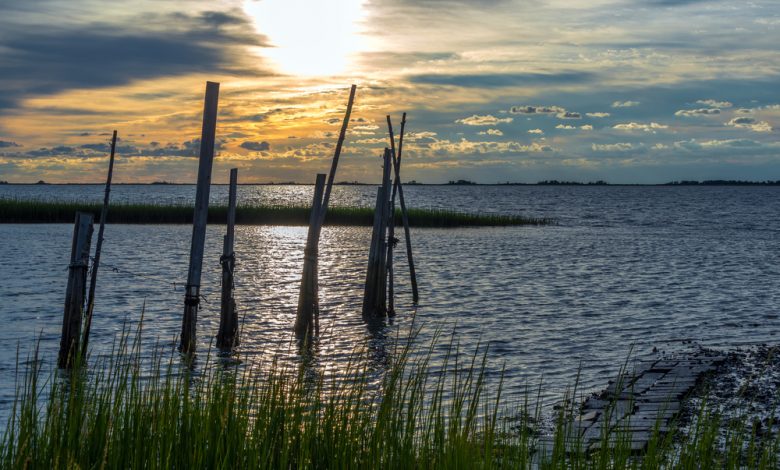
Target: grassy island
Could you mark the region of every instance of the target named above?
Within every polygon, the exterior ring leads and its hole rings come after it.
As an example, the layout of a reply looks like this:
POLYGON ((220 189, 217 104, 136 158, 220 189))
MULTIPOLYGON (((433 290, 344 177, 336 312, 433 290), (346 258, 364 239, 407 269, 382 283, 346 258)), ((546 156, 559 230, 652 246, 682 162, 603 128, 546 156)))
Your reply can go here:
MULTIPOLYGON (((75 211, 91 212, 98 219, 101 207, 99 203, 57 202, 30 200, 0 199, 0 223, 73 223, 75 211)), ((409 208, 408 213, 410 226, 421 227, 513 226, 554 224, 554 219, 526 217, 517 215, 481 214, 446 210, 409 208)), ((116 203, 110 206, 107 222, 125 224, 191 224, 194 210, 192 206, 176 205, 116 203)), ((270 205, 266 206, 237 206, 236 223, 248 225, 285 225, 308 226, 310 207, 297 205, 270 205)), ((372 226, 374 209, 364 207, 329 207, 325 225, 356 226, 372 226)), ((227 206, 209 206, 208 223, 222 224, 226 222, 227 206)), ((401 225, 401 212, 396 210, 396 224, 401 225)))

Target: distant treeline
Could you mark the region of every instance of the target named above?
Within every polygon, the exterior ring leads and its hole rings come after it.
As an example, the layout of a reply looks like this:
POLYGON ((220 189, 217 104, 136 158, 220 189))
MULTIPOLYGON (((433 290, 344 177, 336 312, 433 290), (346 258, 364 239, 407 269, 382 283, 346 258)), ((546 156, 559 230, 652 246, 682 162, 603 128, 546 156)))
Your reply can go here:
POLYGON ((675 181, 664 184, 669 186, 680 185, 709 185, 713 186, 728 185, 755 186, 780 186, 780 180, 770 181, 772 180, 762 181, 753 181, 731 180, 707 180, 701 181, 684 180, 680 181, 675 181))

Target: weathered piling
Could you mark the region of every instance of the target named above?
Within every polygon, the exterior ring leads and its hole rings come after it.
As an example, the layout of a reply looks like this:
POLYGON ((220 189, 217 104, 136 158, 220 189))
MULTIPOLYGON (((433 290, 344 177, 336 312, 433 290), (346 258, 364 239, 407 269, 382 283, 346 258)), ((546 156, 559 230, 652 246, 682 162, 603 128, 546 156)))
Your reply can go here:
MULTIPOLYGON (((392 200, 395 201, 396 189, 398 194, 401 208, 402 221, 404 226, 405 242, 414 304, 419 303, 419 297, 415 266, 412 249, 411 240, 410 228, 403 190, 403 186, 400 179, 400 168, 403 146, 403 142, 406 120, 406 113, 403 113, 402 118, 397 156, 394 151, 394 158, 393 162, 395 177, 393 188, 392 200)), ((391 121, 388 115, 388 125, 391 142, 394 141, 391 121)))
POLYGON ((100 221, 92 270, 91 271, 90 283, 88 293, 83 339, 81 347, 82 355, 86 357, 93 314, 96 284, 102 249, 104 230, 108 212, 110 193, 113 171, 117 138, 117 130, 114 130, 111 141, 110 148, 109 166, 108 171, 104 195, 104 199, 100 217, 100 221))
POLYGON ((217 337, 217 347, 224 349, 229 349, 239 344, 238 329, 238 318, 235 301, 233 296, 234 286, 234 273, 235 261, 234 244, 237 185, 237 175, 238 169, 230 169, 230 179, 227 220, 227 230, 223 240, 223 253, 220 261, 222 269, 221 309, 220 324, 217 337))
POLYGON ((314 330, 314 322, 319 310, 318 297, 318 235, 321 229, 321 213, 324 209, 323 205, 323 194, 326 174, 317 174, 310 217, 310 222, 304 254, 304 262, 294 331, 298 337, 311 337, 314 330))
POLYGON ((75 356, 79 348, 79 344, 82 316, 87 283, 87 274, 89 263, 89 258, 93 228, 93 214, 77 212, 75 219, 74 230, 65 299, 60 348, 58 358, 58 365, 62 368, 71 368, 75 356))
POLYGON ((387 313, 386 299, 387 293, 387 240, 386 236, 390 214, 390 174, 391 156, 390 149, 385 149, 384 158, 382 185, 378 190, 369 256, 364 292, 363 315, 383 315, 387 313))
POLYGON ((184 353, 193 352, 196 342, 196 326, 198 309, 200 298, 200 285, 202 264, 204 249, 211 177, 214 154, 219 88, 219 83, 207 82, 204 106, 199 165, 193 222, 193 231, 190 254, 188 275, 184 303, 184 311, 179 349, 184 353))

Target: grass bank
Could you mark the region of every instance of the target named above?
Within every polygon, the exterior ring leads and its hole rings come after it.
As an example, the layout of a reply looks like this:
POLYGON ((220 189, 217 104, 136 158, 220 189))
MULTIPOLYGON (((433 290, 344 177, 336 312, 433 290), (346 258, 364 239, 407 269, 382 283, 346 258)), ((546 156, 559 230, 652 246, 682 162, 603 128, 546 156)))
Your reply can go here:
MULTIPOLYGON (((75 211, 92 212, 98 219, 101 209, 101 204, 74 202, 55 202, 28 200, 0 199, 0 223, 73 223, 75 211)), ((410 226, 421 227, 513 226, 554 224, 554 219, 504 215, 482 214, 443 210, 409 208, 408 214, 410 226)), ((177 205, 135 204, 118 203, 110 206, 107 222, 126 224, 191 224, 194 210, 192 206, 177 205)), ((310 208, 305 206, 294 206, 276 205, 272 206, 237 206, 236 223, 250 225, 291 225, 308 226, 310 208)), ((374 209, 354 207, 329 207, 325 221, 325 225, 358 226, 372 226, 374 209)), ((209 206, 208 223, 224 224, 226 220, 227 206, 209 206)), ((402 223, 399 209, 396 213, 396 224, 402 223)))
POLYGON ((176 353, 144 359, 136 339, 134 347, 124 338, 108 359, 67 376, 42 374, 37 360, 27 362, 29 368, 20 384, 11 419, 0 447, 1 468, 49 469, 54 468, 462 468, 542 468, 612 469, 635 468, 777 468, 778 440, 758 441, 750 427, 734 425, 726 443, 718 443, 719 417, 703 407, 691 432, 682 441, 674 431, 664 436, 655 433, 646 451, 637 456, 619 434, 603 436, 601 450, 590 453, 566 452, 577 447, 566 424, 573 409, 566 407, 560 411, 551 450, 541 453, 536 428, 538 410, 528 410, 528 405, 508 406, 499 385, 486 386, 485 354, 461 355, 450 345, 449 358, 432 369, 429 354, 414 354, 408 342, 394 350, 379 386, 374 385, 375 373, 354 364, 345 364, 347 374, 334 381, 306 370, 285 370, 278 366, 256 369, 216 362, 196 376, 190 375, 176 353))

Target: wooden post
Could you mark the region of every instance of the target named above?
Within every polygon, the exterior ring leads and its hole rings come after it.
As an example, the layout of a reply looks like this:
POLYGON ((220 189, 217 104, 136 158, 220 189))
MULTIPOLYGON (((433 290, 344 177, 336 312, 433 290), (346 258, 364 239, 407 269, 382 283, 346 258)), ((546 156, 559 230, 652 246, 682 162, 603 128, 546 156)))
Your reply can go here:
MULTIPOLYGON (((351 88, 346 111, 335 150, 330 171, 328 177, 327 187, 324 194, 321 205, 321 211, 319 223, 319 228, 323 225, 329 202, 330 197, 339 159, 349 122, 354 101, 356 89, 356 85, 352 84, 351 88)), ((319 241, 319 231, 316 235, 319 241)))
POLYGON ((200 292, 201 271, 204 249, 211 177, 214 154, 219 88, 219 83, 207 82, 204 106, 199 165, 193 222, 193 231, 184 304, 185 304, 179 350, 186 354, 194 351, 196 343, 196 326, 200 292))
POLYGON ((313 331, 314 318, 318 313, 318 241, 317 237, 320 229, 323 195, 326 174, 317 174, 313 198, 306 246, 304 252, 304 262, 294 331, 298 337, 311 336, 313 331))
POLYGON ((81 321, 87 282, 87 275, 92 234, 93 230, 93 214, 78 212, 76 213, 68 278, 65 300, 61 339, 58 360, 59 367, 68 369, 72 366, 75 355, 79 349, 81 321))
POLYGON ((98 269, 99 267, 103 241, 104 230, 106 222, 109 204, 109 200, 112 178, 117 138, 117 131, 114 129, 110 147, 110 154, 109 165, 105 189, 103 206, 101 212, 100 221, 93 265, 91 273, 86 312, 83 339, 81 349, 83 357, 86 357, 93 314, 95 293, 98 269))
POLYGON ((388 239, 387 237, 390 213, 391 179, 391 166, 392 162, 390 149, 386 148, 384 153, 383 176, 383 186, 384 196, 382 208, 382 225, 380 231, 380 254, 378 270, 379 276, 378 283, 378 293, 376 307, 376 312, 383 316, 387 311, 387 282, 388 276, 387 265, 388 239))
POLYGON ((235 168, 230 170, 230 179, 227 221, 227 232, 223 240, 223 254, 220 260, 222 268, 221 312, 220 323, 217 338, 217 347, 224 349, 230 349, 239 344, 238 329, 238 319, 235 301, 233 296, 235 259, 234 246, 234 234, 237 185, 237 174, 238 170, 235 168))
POLYGON ((384 195, 384 186, 380 186, 377 190, 377 195, 375 207, 371 242, 369 252, 368 263, 364 290, 363 311, 363 315, 370 315, 374 313, 374 307, 376 303, 377 289, 377 266, 379 254, 379 244, 381 236, 381 225, 382 213, 381 208, 384 200, 386 199, 384 195))
POLYGON ((386 305, 387 283, 387 266, 386 262, 387 244, 386 236, 388 223, 389 209, 389 197, 391 193, 390 182, 390 149, 385 149, 383 161, 384 160, 382 185, 378 190, 374 216, 374 220, 364 294, 363 311, 364 315, 384 315, 387 310, 386 305))
MULTIPOLYGON (((397 157, 393 160, 395 177, 392 197, 394 202, 397 188, 401 209, 402 219, 404 227, 405 241, 413 295, 413 301, 415 305, 419 302, 419 298, 415 267, 412 250, 410 230, 407 211, 403 191, 403 187, 400 180, 400 168, 402 153, 404 133, 406 121, 406 113, 403 112, 397 157)), ((394 145, 394 139, 391 122, 388 115, 388 126, 390 135, 391 145, 394 145)))

